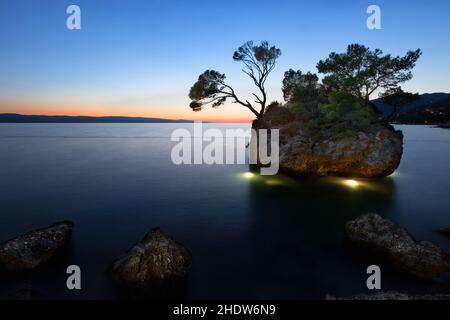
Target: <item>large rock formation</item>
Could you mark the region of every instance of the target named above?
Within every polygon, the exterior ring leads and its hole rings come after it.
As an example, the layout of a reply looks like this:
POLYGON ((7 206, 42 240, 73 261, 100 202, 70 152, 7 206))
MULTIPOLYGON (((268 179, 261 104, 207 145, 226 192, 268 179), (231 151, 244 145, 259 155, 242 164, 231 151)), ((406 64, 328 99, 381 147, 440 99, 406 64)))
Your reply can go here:
POLYGON ((66 247, 70 240, 74 224, 69 221, 64 221, 53 225, 47 228, 32 231, 16 238, 8 241, 0 245, 0 266, 9 271, 31 270, 39 267, 43 265, 51 258, 62 251, 66 247))
POLYGON ((446 294, 431 294, 417 295, 413 295, 402 293, 395 291, 388 291, 386 292, 379 292, 372 294, 361 294, 348 297, 339 298, 332 296, 327 296, 325 300, 450 300, 450 295, 446 294))
POLYGON ((191 264, 191 255, 187 249, 173 239, 157 228, 152 231, 144 237, 141 242, 132 247, 125 255, 114 262, 112 268, 113 275, 130 288, 135 289, 142 289, 142 291, 153 291, 152 296, 171 294, 170 291, 180 283, 187 274, 189 265, 191 264))
POLYGON ((423 241, 417 241, 407 231, 391 221, 383 218, 377 214, 365 214, 349 222, 345 226, 345 233, 348 240, 357 245, 385 254, 394 264, 399 269, 410 274, 423 278, 434 278, 440 276, 442 273, 450 271, 450 257, 437 245, 431 242, 423 241))
POLYGON ((380 177, 392 174, 399 165, 402 155, 403 136, 401 132, 394 130, 391 126, 379 124, 374 125, 346 136, 337 137, 333 136, 327 137, 320 137, 312 135, 308 130, 303 129, 300 124, 296 128, 294 123, 280 128, 280 169, 285 172, 303 175, 334 176, 340 176, 366 178, 380 177))
POLYGON ((360 178, 370 178, 386 176, 392 174, 399 165, 403 151, 403 135, 401 131, 396 131, 391 125, 379 123, 370 125, 364 129, 348 128, 334 129, 330 131, 320 126, 314 128, 307 120, 300 120, 285 107, 273 107, 266 112, 264 120, 256 120, 252 123, 254 129, 268 128, 279 129, 280 136, 279 161, 280 170, 290 174, 301 175, 332 176, 340 176, 360 178))

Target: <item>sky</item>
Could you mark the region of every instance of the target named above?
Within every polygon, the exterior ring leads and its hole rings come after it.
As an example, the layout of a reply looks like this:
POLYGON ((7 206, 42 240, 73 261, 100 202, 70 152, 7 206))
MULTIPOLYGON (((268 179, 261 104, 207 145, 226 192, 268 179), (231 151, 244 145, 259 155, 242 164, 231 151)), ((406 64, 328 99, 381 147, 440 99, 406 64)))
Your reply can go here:
POLYGON ((250 80, 241 70, 241 65, 232 59, 233 52, 246 41, 252 40, 256 43, 265 40, 281 49, 282 55, 267 82, 268 99, 282 101, 281 86, 284 72, 290 69, 316 72, 315 64, 333 51, 343 52, 349 43, 359 43, 396 55, 403 55, 409 50, 421 48, 424 52, 413 72, 414 78, 401 87, 410 92, 450 92, 450 18, 450 1, 446 0, 385 0, 303 1, 299 0, 253 1, 95 0, 0 0, 0 113, 43 114, 55 115, 134 116, 233 122, 251 120, 252 115, 249 110, 236 104, 227 104, 217 109, 208 108, 194 113, 189 107, 188 91, 201 73, 207 69, 214 69, 226 74, 228 82, 244 100, 250 98, 254 89, 250 80), (369 30, 366 25, 367 7, 373 3, 381 8, 381 30, 369 30), (72 3, 81 8, 81 30, 70 30, 66 28, 67 8, 72 3))

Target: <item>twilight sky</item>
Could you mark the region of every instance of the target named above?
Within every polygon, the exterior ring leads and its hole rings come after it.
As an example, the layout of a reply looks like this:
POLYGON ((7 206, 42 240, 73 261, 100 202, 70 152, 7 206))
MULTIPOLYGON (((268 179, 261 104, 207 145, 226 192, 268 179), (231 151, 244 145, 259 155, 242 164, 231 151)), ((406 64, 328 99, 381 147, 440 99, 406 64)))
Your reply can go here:
POLYGON ((208 108, 199 113, 192 112, 189 107, 188 90, 205 69, 215 69, 227 75, 227 80, 243 98, 250 98, 252 83, 241 71, 241 65, 231 59, 234 50, 248 40, 267 40, 281 49, 283 53, 267 84, 270 100, 282 100, 281 83, 284 72, 290 68, 316 72, 315 64, 333 51, 342 52, 349 43, 360 43, 398 56, 410 49, 422 48, 424 53, 413 72, 414 78, 402 87, 406 90, 416 92, 450 92, 450 0, 373 1, 353 0, 340 1, 330 0, 222 1, 124 0, 0 0, 0 113, 10 113, 66 115, 110 115, 139 116, 218 121, 248 121, 253 117, 248 110, 235 104, 228 104, 217 110, 208 108), (81 7, 82 30, 67 30, 66 25, 66 9, 71 3, 81 7), (371 4, 380 5, 382 12, 382 30, 370 30, 366 28, 367 8, 371 4))

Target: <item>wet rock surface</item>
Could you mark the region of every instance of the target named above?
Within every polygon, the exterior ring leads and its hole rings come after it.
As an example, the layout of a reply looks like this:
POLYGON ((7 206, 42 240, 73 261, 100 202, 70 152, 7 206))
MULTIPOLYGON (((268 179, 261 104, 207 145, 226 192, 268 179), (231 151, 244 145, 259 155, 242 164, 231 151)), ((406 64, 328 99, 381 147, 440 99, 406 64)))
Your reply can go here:
POLYGON ((356 219, 349 222, 345 225, 345 230, 346 238, 352 243, 364 248, 378 252, 387 256, 398 269, 417 277, 428 279, 439 277, 442 273, 450 271, 450 258, 437 244, 426 241, 417 241, 410 233, 393 222, 384 218, 377 214, 369 213, 361 216, 356 219))
POLYGON ((158 228, 156 228, 146 235, 143 240, 132 247, 125 255, 114 262, 112 266, 112 274, 124 284, 130 288, 145 294, 149 294, 153 297, 163 297, 175 295, 182 289, 191 261, 191 255, 188 250, 158 228))
POLYGON ((47 228, 32 231, 13 239, 0 244, 0 267, 10 272, 32 270, 42 266, 49 260, 64 250, 70 240, 74 224, 70 221, 63 221, 52 225, 47 228))
POLYGON ((347 128, 344 132, 330 132, 326 130, 308 129, 308 123, 297 120, 283 108, 276 108, 271 112, 267 112, 264 120, 255 120, 252 124, 253 129, 279 129, 280 142, 279 147, 279 162, 280 170, 286 173, 294 175, 339 176, 362 178, 373 178, 387 176, 393 173, 399 165, 403 154, 403 133, 394 129, 391 125, 383 123, 372 124, 366 128, 356 129, 347 128))
POLYGON ((307 131, 300 128, 293 130, 286 127, 280 127, 280 169, 286 172, 301 175, 336 176, 367 178, 372 178, 386 176, 392 174, 400 164, 403 150, 403 136, 401 132, 394 130, 391 126, 378 124, 356 132, 348 136, 320 138, 311 136, 307 131))

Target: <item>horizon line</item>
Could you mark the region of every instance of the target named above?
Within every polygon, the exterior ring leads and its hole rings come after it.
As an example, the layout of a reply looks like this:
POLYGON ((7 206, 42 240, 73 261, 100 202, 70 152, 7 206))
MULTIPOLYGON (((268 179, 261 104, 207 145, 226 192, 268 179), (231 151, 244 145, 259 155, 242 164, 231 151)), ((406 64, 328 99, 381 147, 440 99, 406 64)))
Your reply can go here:
POLYGON ((148 120, 153 119, 160 120, 177 121, 200 122, 223 123, 248 123, 252 122, 252 119, 190 119, 173 118, 169 117, 165 118, 150 116, 132 116, 110 115, 103 115, 99 116, 91 115, 84 115, 80 114, 76 115, 58 114, 46 114, 26 113, 6 112, 2 112, 0 115, 8 115, 36 117, 55 117, 78 118, 82 117, 87 118, 95 118, 99 119, 104 118, 120 118, 139 119, 148 120))

